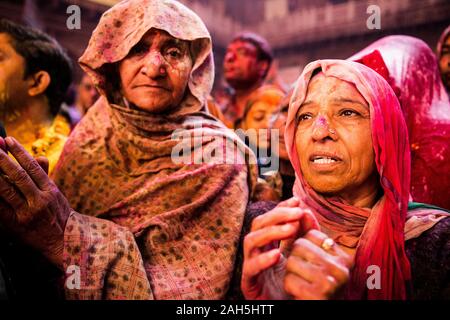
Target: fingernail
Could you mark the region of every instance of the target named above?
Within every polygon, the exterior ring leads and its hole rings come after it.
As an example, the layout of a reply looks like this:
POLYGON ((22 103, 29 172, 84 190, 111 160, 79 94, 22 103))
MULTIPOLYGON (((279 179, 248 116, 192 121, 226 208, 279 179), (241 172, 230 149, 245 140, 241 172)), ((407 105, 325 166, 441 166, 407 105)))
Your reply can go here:
POLYGON ((284 225, 283 225, 281 229, 283 230, 281 231, 287 232, 292 230, 292 226, 288 224, 284 225))

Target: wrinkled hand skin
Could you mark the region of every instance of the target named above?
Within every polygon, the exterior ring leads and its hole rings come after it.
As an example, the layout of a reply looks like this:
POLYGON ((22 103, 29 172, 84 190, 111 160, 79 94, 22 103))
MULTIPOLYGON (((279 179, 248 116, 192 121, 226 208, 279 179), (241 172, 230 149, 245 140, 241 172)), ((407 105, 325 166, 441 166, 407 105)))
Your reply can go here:
POLYGON ((284 290, 295 299, 300 300, 325 300, 338 298, 346 284, 349 280, 350 270, 353 264, 353 258, 340 248, 338 244, 334 244, 330 250, 325 250, 321 247, 324 240, 329 237, 320 231, 312 229, 303 236, 295 241, 286 264, 286 274, 284 278, 284 290))
POLYGON ((253 221, 251 230, 244 240, 244 260, 241 284, 241 289, 246 299, 287 299, 310 300, 322 300, 336 298, 348 281, 353 259, 336 244, 327 252, 321 246, 323 241, 329 237, 318 230, 320 226, 311 211, 298 208, 298 200, 293 198, 279 204, 276 208, 258 217, 253 221))
POLYGON ((298 200, 293 198, 279 204, 276 208, 254 219, 249 233, 244 240, 244 259, 241 282, 241 289, 246 299, 275 299, 285 296, 283 292, 275 294, 276 288, 282 288, 285 260, 281 251, 283 249, 278 246, 279 241, 284 240, 294 241, 301 230, 300 223, 302 222, 303 226, 318 227, 318 226, 311 212, 298 208, 298 200), (273 271, 268 278, 265 272, 269 270, 273 271), (278 281, 282 283, 273 283, 278 281), (270 277, 271 281, 267 281, 270 277))
POLYGON ((39 251, 58 267, 62 269, 62 259, 65 225, 71 212, 68 202, 56 186, 47 175, 48 161, 41 159, 35 160, 12 136, 5 139, 0 138, 0 145, 5 144, 7 149, 17 161, 8 156, 4 149, 0 148, 0 224, 9 232, 39 251))

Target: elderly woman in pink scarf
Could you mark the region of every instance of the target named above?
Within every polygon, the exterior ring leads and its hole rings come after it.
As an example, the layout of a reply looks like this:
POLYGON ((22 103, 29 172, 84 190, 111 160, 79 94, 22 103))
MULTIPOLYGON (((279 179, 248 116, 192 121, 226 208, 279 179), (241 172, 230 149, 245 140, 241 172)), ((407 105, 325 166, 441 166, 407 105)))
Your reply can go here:
POLYGON ((448 298, 450 273, 450 218, 447 212, 425 205, 408 203, 410 186, 410 156, 407 129, 399 102, 387 81, 372 69, 356 62, 336 60, 318 60, 307 65, 298 80, 290 103, 285 135, 286 147, 296 174, 296 180, 293 191, 294 197, 277 206, 257 204, 250 206, 248 220, 254 218, 250 232, 245 237, 243 248, 244 260, 241 283, 244 296, 248 299, 375 299, 448 298))
POLYGON ((66 272, 65 295, 67 299, 217 299, 226 297, 234 268, 238 242, 248 201, 256 175, 255 162, 240 139, 207 113, 206 103, 213 81, 213 63, 211 38, 205 26, 198 16, 179 2, 170 0, 127 0, 119 3, 103 14, 79 63, 101 92, 101 97, 77 126, 67 143, 53 175, 54 183, 13 138, 6 138, 6 146, 19 163, 16 163, 0 150, 0 221, 25 241, 40 251, 52 262, 66 272), (228 153, 219 155, 225 149, 228 153))
POLYGON ((414 201, 427 203, 444 208, 450 209, 450 199, 449 195, 450 183, 450 103, 448 95, 442 82, 436 57, 431 49, 422 40, 407 36, 389 36, 379 40, 352 56, 349 60, 357 61, 370 67, 383 76, 395 91, 400 103, 408 129, 411 154, 411 194, 414 201))

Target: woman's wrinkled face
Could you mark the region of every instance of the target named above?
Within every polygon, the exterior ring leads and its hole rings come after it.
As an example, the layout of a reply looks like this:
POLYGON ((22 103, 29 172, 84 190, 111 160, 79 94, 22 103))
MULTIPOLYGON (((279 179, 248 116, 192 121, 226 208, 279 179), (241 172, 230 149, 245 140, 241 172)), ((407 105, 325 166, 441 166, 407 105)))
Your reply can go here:
POLYGON ((167 32, 155 29, 151 29, 130 51, 127 57, 120 62, 119 67, 119 71, 122 93, 129 102, 138 108, 153 113, 162 113, 170 110, 178 106, 184 96, 193 64, 189 49, 189 42, 177 39, 168 34, 167 32))
POLYGON ((373 190, 373 184, 376 184, 376 168, 371 134, 370 113, 368 104, 358 91, 354 85, 334 77, 327 77, 321 72, 309 82, 307 95, 296 116, 297 130, 296 128, 295 142, 302 173, 307 183, 318 193, 329 195, 350 195, 361 192, 368 188, 373 190))

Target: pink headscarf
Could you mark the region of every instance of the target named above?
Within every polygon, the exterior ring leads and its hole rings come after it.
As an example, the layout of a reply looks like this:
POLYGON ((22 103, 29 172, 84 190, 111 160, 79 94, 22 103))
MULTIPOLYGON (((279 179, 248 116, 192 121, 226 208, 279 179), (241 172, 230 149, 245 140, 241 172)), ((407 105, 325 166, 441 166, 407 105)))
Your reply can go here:
POLYGON ((294 188, 294 196, 300 199, 301 206, 311 209, 322 227, 333 231, 339 235, 335 238, 336 242, 349 247, 357 247, 355 267, 352 271, 351 278, 346 294, 348 299, 405 299, 407 295, 407 284, 411 277, 409 262, 405 253, 404 228, 409 194, 410 170, 408 165, 410 158, 407 130, 398 100, 390 86, 381 76, 371 69, 355 62, 336 60, 318 60, 307 65, 297 81, 288 114, 285 137, 288 154, 297 176, 294 188), (326 198, 315 192, 303 178, 297 153, 295 141, 296 124, 295 117, 305 98, 312 73, 319 67, 326 76, 331 76, 353 84, 369 104, 370 112, 373 144, 376 166, 380 176, 380 184, 384 192, 383 196, 371 211, 346 204, 338 197, 326 198), (372 265, 378 266, 381 271, 381 289, 367 290, 367 268, 372 265))
POLYGON ((375 42, 348 59, 359 62, 375 70, 386 79, 397 94, 408 128, 411 153, 411 194, 414 201, 426 203, 450 209, 450 199, 448 192, 450 185, 450 126, 450 104, 448 95, 442 82, 436 57, 431 49, 422 40, 407 36, 388 36, 375 42))

